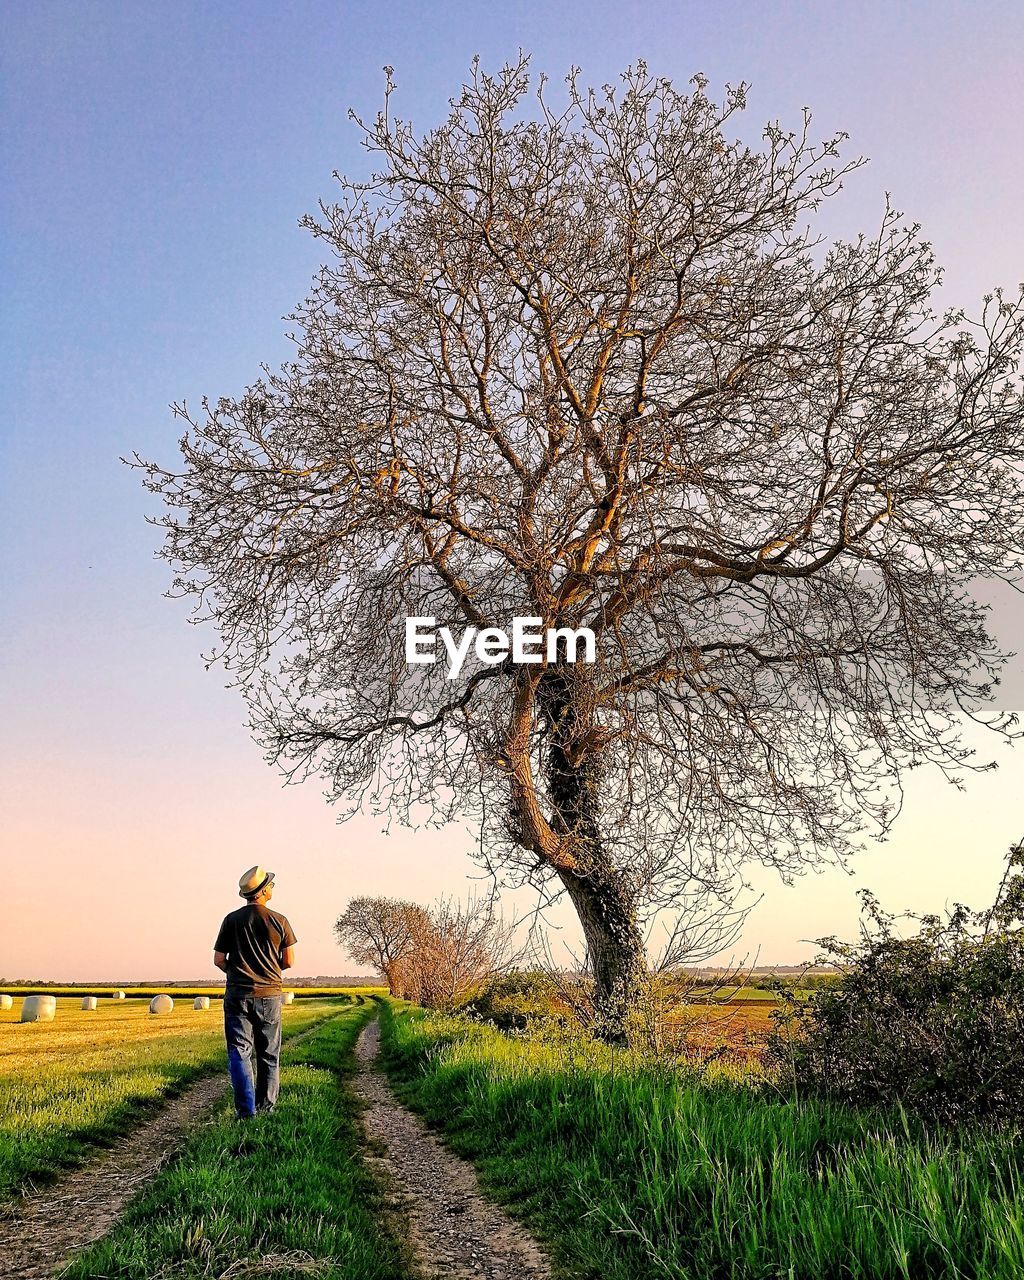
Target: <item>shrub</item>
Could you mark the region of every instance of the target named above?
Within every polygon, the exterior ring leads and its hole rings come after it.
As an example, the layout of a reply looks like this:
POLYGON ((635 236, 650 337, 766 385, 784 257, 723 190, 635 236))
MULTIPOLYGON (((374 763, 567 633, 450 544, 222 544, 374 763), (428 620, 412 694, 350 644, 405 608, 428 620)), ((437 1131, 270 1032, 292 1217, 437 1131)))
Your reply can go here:
POLYGON ((485 1020, 504 1031, 522 1031, 552 1024, 561 1025, 567 1021, 567 1013, 560 999, 556 981, 547 972, 537 971, 516 971, 494 976, 463 1004, 462 1011, 485 1020))
POLYGON ((856 1103, 899 1102, 926 1117, 953 1122, 975 1117, 1019 1123, 1024 1119, 1024 934, 1021 923, 1024 900, 1024 844, 1011 850, 996 901, 987 912, 972 912, 960 903, 945 915, 903 916, 916 921, 919 930, 910 937, 897 936, 894 917, 885 913, 871 894, 862 893, 865 910, 861 939, 852 945, 825 938, 820 943, 840 971, 839 976, 802 1000, 790 999, 771 1047, 773 1056, 784 1065, 796 1087, 822 1091, 856 1103))

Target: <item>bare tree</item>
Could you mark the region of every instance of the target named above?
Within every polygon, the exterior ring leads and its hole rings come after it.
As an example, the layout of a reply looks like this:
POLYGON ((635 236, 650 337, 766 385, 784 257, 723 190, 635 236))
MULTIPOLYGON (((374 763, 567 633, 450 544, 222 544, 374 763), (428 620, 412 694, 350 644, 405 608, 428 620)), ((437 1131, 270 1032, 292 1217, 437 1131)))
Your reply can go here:
POLYGON ((384 897, 361 897, 352 899, 335 925, 336 936, 354 962, 371 965, 386 980, 391 995, 435 1007, 451 1007, 467 992, 509 966, 513 958, 513 927, 500 916, 492 898, 471 898, 464 904, 444 898, 431 910, 411 902, 384 897))
POLYGON ((418 936, 429 924, 428 912, 415 903, 384 897, 358 897, 351 900, 333 927, 338 940, 355 963, 370 965, 386 980, 392 996, 409 997, 404 977, 404 963, 415 946, 418 936))
POLYGON ((471 898, 466 904, 445 899, 430 911, 430 928, 421 935, 418 947, 412 958, 420 973, 420 1000, 429 1007, 450 1008, 461 998, 498 973, 505 971, 513 962, 513 928, 496 910, 492 898, 471 898))
POLYGON ((410 917, 410 944, 396 968, 396 984, 393 993, 419 1004, 430 1003, 429 983, 430 976, 427 958, 432 946, 434 923, 431 913, 426 909, 418 907, 416 915, 410 917))
POLYGON ((939 275, 929 244, 888 205, 877 232, 825 247, 811 229, 815 212, 860 162, 837 159, 844 134, 820 144, 770 123, 754 148, 726 134, 746 95, 741 84, 716 105, 699 75, 685 95, 638 64, 617 89, 587 90, 571 72, 565 105, 552 106, 542 80, 531 109, 526 59, 492 77, 475 68, 445 123, 420 137, 387 105, 363 135, 379 171, 307 221, 332 254, 295 319, 298 354, 280 371, 186 419, 181 472, 147 464, 147 484, 167 502, 165 556, 180 569, 175 585, 220 632, 219 655, 246 693, 256 737, 293 778, 322 773, 346 814, 366 801, 411 821, 424 805, 437 823, 462 812, 480 820, 482 858, 501 876, 568 893, 583 925, 605 1035, 621 1039, 649 983, 642 921, 699 886, 728 903, 741 864, 754 858, 789 875, 825 857, 843 856, 862 829, 885 830, 898 808, 902 769, 930 762, 953 778, 972 763, 959 735, 962 714, 980 717, 1002 661, 969 588, 979 576, 1013 580, 1021 566, 1022 301, 994 293, 975 322, 929 306, 939 275), (402 626, 414 614, 452 628, 510 626, 515 615, 596 631, 596 663, 471 664, 457 683, 439 666, 407 666, 402 626))

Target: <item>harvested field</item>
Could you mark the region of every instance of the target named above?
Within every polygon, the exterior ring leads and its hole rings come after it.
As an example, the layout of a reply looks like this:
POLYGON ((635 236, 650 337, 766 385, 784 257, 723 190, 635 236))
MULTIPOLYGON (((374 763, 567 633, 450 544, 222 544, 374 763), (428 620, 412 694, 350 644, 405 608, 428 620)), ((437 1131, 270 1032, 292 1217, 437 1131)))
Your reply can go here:
MULTIPOLYGON (((148 1014, 148 1000, 136 998, 103 1002, 95 1012, 82 1011, 79 997, 60 998, 54 1022, 20 1024, 18 1000, 12 1010, 0 1013, 0 1201, 13 1198, 24 1185, 42 1180, 88 1156, 93 1148, 128 1130, 143 1113, 166 1096, 178 1093, 199 1076, 221 1069, 226 1064, 222 1025, 217 1013, 193 1010, 190 1003, 178 1002, 172 1014, 156 1018, 148 1014)), ((346 997, 297 1001, 283 1012, 285 1033, 292 1035, 337 1010, 346 997)))
POLYGON ((772 1001, 759 1000, 718 1003, 687 1004, 674 1013, 665 1026, 666 1047, 693 1055, 699 1060, 713 1054, 722 1054, 742 1065, 754 1066, 763 1060, 766 1038, 776 1026, 771 1015, 780 1007, 772 1001))

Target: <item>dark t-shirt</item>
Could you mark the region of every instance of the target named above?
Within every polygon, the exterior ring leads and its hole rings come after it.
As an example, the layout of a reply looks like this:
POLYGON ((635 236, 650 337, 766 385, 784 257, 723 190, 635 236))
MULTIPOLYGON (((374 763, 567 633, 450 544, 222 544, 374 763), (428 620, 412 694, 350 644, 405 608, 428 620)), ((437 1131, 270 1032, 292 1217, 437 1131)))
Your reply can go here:
POLYGON ((261 997, 281 995, 281 952, 297 941, 287 918, 263 905, 247 904, 225 917, 214 945, 214 951, 226 953, 228 961, 226 991, 233 994, 261 997))

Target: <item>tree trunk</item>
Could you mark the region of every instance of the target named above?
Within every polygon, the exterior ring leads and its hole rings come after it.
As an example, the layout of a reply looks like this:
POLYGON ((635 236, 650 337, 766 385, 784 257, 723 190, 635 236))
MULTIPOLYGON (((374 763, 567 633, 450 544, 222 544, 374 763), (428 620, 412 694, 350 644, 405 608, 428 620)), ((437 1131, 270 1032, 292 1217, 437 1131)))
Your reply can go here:
POLYGON ((654 1032, 651 999, 651 981, 643 938, 637 922, 635 907, 626 888, 615 873, 594 868, 586 877, 563 871, 559 874, 581 921, 594 983, 595 1031, 600 1038, 612 1043, 636 1045, 652 1043, 654 1032))
POLYGON ((541 688, 541 701, 550 727, 547 778, 555 829, 572 837, 574 867, 556 869, 581 921, 594 983, 595 1031, 605 1041, 621 1044, 651 1044, 654 1031, 650 978, 643 936, 639 927, 635 891, 626 872, 614 866, 605 849, 600 826, 600 783, 602 771, 600 735, 594 732, 586 673, 562 666, 546 673, 541 688))

